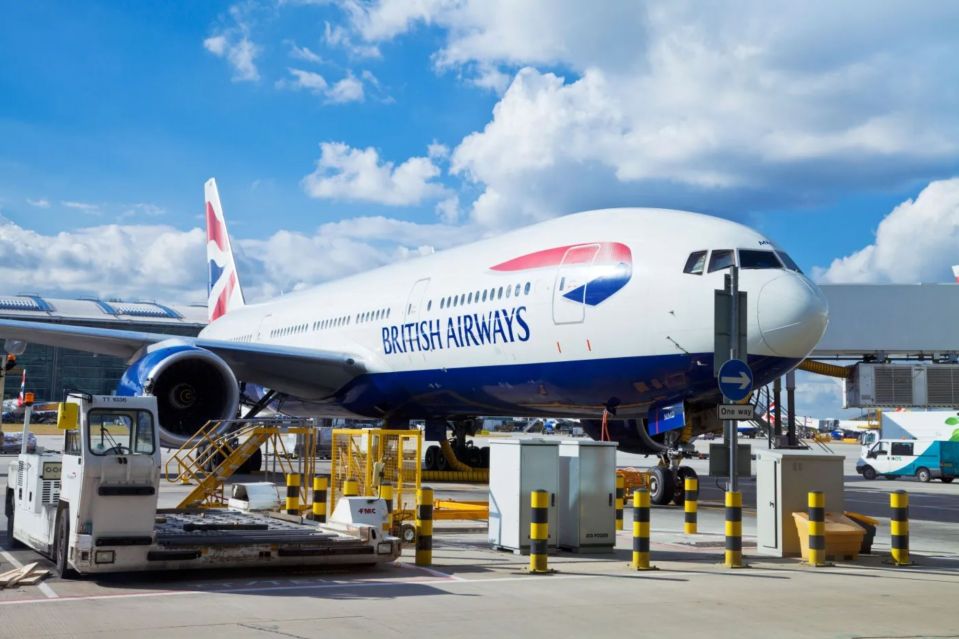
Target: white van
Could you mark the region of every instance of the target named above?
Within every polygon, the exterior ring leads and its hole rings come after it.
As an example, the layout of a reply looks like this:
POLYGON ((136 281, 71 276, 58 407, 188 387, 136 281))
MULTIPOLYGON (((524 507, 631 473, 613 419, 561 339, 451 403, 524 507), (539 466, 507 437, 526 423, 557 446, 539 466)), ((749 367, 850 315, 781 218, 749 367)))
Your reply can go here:
POLYGON ((919 481, 927 482, 936 477, 945 483, 951 483, 959 471, 959 441, 927 440, 881 439, 871 446, 868 450, 857 462, 857 472, 869 481, 880 475, 889 478, 907 476, 915 476, 919 481))

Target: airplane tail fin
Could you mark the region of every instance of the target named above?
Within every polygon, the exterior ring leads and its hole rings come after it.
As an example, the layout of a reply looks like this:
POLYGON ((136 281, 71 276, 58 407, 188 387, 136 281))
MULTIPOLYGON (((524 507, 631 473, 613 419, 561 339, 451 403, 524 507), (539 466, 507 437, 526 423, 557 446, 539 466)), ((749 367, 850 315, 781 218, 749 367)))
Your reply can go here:
POLYGON ((227 229, 215 179, 211 178, 205 184, 205 214, 207 229, 207 251, 209 271, 208 290, 208 318, 211 323, 231 310, 244 306, 244 300, 239 280, 229 235, 227 229))
POLYGON ((952 268, 953 274, 955 278, 957 283, 959 283, 959 265, 954 265, 952 268))

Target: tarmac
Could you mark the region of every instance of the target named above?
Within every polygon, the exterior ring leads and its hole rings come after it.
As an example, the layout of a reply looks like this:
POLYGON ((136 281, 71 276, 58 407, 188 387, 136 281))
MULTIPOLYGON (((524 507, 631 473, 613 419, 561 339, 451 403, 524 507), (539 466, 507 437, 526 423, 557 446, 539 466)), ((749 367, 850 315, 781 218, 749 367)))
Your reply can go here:
MULTIPOLYGON (((412 548, 397 563, 377 568, 335 570, 231 570, 117 575, 72 581, 49 578, 42 585, 0 591, 0 638, 13 637, 278 637, 427 636, 432 637, 521 636, 532 637, 581 636, 600 637, 673 632, 708 637, 959 637, 959 622, 951 606, 959 589, 959 541, 953 513, 959 506, 959 487, 909 481, 863 482, 847 472, 847 499, 881 510, 890 490, 905 486, 915 505, 917 498, 926 500, 911 518, 911 546, 915 567, 899 568, 888 565, 888 519, 882 519, 873 555, 825 568, 811 568, 794 559, 760 557, 755 554, 755 520, 749 506, 750 482, 744 482, 744 554, 749 567, 735 570, 722 566, 723 512, 704 489, 696 537, 682 534, 682 510, 675 507, 653 508, 651 558, 658 571, 637 573, 628 567, 632 539, 627 531, 618 534, 614 553, 587 555, 558 552, 548 558, 554 574, 543 576, 525 574, 528 558, 490 549, 483 526, 474 522, 436 522, 432 567, 414 567, 412 548)), ((436 486, 439 497, 482 498, 486 487, 449 483, 436 486)), ((26 549, 0 552, 0 572, 18 563, 49 561, 26 549)), ((160 500, 173 504, 186 488, 164 484, 160 500)), ((619 466, 648 465, 651 461, 620 454, 619 466)), ((858 448, 832 446, 854 463, 858 448)), ((0 459, 0 474, 6 473, 7 456, 0 459)))

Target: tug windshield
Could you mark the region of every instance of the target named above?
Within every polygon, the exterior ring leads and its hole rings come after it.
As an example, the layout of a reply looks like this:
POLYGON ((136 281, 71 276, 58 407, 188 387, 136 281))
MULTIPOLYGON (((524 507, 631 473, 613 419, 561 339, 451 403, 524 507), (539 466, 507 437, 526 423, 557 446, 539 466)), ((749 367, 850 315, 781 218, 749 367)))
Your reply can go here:
POLYGON ((90 451, 96 455, 154 454, 154 427, 152 414, 147 411, 137 410, 123 411, 94 409, 88 413, 88 443, 90 451))

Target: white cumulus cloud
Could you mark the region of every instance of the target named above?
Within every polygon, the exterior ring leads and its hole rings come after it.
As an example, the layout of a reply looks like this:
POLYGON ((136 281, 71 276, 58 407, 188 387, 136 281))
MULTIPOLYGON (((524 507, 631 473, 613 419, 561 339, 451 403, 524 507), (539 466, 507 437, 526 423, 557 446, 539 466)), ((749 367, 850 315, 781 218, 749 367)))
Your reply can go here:
MULTIPOLYGON (((5 282, 0 291, 11 294, 25 289, 52 296, 90 296, 149 299, 177 303, 206 303, 206 232, 199 228, 184 230, 165 225, 139 224, 110 224, 47 235, 22 227, 0 216, 0 282, 5 282)), ((419 224, 386 217, 361 217, 323 224, 313 233, 279 231, 266 238, 244 239, 234 235, 233 240, 242 285, 248 301, 263 301, 279 294, 424 254, 464 242, 472 233, 463 227, 443 224, 419 224), (303 255, 322 255, 324 259, 304 260, 303 255)), ((133 205, 152 212, 152 205, 133 205)))
POLYGON ((261 49, 244 35, 235 40, 229 40, 225 35, 216 35, 203 40, 206 49, 218 57, 225 58, 233 68, 233 81, 258 81, 260 76, 255 61, 261 49))
POLYGON ((817 269, 814 275, 821 281, 827 283, 902 283, 951 281, 950 266, 959 263, 959 178, 931 182, 914 200, 910 199, 900 204, 880 222, 873 243, 852 254, 835 260, 825 269, 817 269))
POLYGON ((26 200, 29 205, 38 208, 50 208, 50 203, 47 199, 43 198, 37 199, 33 199, 27 198, 26 200))
POLYGON ((349 29, 364 42, 378 44, 428 25, 438 28, 445 39, 433 54, 434 67, 503 93, 487 125, 467 137, 452 151, 451 170, 476 184, 479 194, 469 209, 472 221, 491 226, 511 226, 583 208, 636 204, 694 208, 730 213, 832 197, 839 190, 908 184, 935 176, 959 154, 959 93, 942 88, 959 85, 959 67, 946 61, 959 58, 959 43, 950 27, 959 21, 959 4, 850 1, 842 12, 823 0, 792 6, 747 0, 724 5, 693 2, 639 3, 626 0, 597 3, 587 11, 575 0, 545 0, 517 3, 506 0, 346 1, 349 29))
POLYGON ((331 87, 327 93, 327 97, 330 102, 338 104, 363 101, 365 96, 363 83, 353 75, 349 74, 337 82, 331 87))
POLYGON ((317 161, 315 171, 303 178, 302 185, 310 197, 349 201, 363 201, 395 206, 415 205, 425 201, 441 197, 447 193, 447 188, 435 180, 440 174, 440 169, 427 157, 412 157, 398 165, 381 159, 377 150, 371 147, 358 149, 339 142, 325 142, 320 144, 321 156, 317 161))
POLYGON ((293 77, 281 79, 276 82, 276 87, 282 89, 303 90, 322 97, 327 104, 343 104, 351 102, 363 102, 365 95, 363 82, 349 73, 345 77, 331 85, 322 74, 311 71, 294 68, 288 68, 288 72, 293 77))

